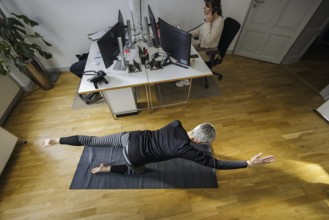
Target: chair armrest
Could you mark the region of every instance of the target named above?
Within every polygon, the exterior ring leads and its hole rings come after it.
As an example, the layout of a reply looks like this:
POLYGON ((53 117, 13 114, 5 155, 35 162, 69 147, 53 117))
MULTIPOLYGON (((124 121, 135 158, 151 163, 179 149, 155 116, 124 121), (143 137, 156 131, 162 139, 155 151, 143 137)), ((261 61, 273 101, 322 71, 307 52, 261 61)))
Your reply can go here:
POLYGON ((211 56, 211 66, 213 67, 221 63, 222 62, 222 58, 219 53, 220 51, 218 49, 214 49, 212 50, 207 50, 206 53, 208 56, 211 56))
POLYGON ((206 53, 207 55, 212 56, 217 54, 220 52, 216 49, 212 49, 214 50, 207 50, 206 53))

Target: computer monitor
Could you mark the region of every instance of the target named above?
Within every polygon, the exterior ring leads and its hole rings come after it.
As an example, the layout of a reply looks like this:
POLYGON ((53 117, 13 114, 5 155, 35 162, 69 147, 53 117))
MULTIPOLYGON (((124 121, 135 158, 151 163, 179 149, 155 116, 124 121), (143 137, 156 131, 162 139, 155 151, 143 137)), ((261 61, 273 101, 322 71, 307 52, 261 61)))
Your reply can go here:
POLYGON ((160 39, 160 43, 161 47, 167 54, 167 56, 164 61, 162 65, 165 66, 172 63, 170 59, 170 57, 174 58, 179 63, 190 66, 191 37, 192 38, 191 34, 175 27, 169 24, 160 18, 159 19, 160 39))
POLYGON ((126 43, 125 33, 127 32, 125 30, 124 19, 122 15, 121 11, 119 8, 118 17, 118 22, 120 25, 122 37, 123 45, 124 47, 126 43))
POLYGON ((157 26, 155 17, 152 11, 150 6, 148 4, 148 13, 150 21, 151 27, 153 34, 152 42, 154 47, 158 48, 160 44, 157 30, 157 26))
POLYGON ((122 24, 123 26, 124 24, 124 20, 120 9, 119 8, 118 15, 118 22, 122 24))
POLYGON ((120 51, 118 40, 118 37, 122 37, 121 31, 121 27, 119 23, 117 23, 109 29, 97 42, 98 46, 104 62, 105 68, 107 68, 111 66, 118 55, 119 55, 120 51))

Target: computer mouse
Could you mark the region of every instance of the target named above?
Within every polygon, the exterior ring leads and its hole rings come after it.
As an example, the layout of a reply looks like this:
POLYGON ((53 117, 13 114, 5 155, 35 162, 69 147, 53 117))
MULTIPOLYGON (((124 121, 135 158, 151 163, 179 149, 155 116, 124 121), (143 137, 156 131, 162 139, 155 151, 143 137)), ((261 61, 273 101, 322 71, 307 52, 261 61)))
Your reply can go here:
POLYGON ((99 65, 99 62, 95 61, 92 61, 91 64, 94 65, 99 65))
POLYGON ((104 71, 100 70, 97 72, 97 75, 102 76, 106 76, 106 73, 104 71))

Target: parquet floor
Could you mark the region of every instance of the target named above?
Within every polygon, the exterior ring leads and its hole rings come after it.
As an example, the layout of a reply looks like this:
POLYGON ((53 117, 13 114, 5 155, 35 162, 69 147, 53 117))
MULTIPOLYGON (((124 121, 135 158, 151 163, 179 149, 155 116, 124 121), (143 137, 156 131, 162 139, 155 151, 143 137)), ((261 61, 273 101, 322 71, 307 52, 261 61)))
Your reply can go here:
POLYGON ((318 93, 311 89, 281 66, 236 56, 228 55, 220 68, 225 77, 218 83, 222 91, 222 96, 193 100, 186 105, 174 106, 156 110, 153 114, 143 111, 136 115, 113 120, 106 106, 72 110, 72 102, 79 82, 72 73, 62 73, 54 88, 49 91, 37 90, 23 99, 11 114, 4 126, 17 136, 27 139, 29 143, 16 147, 8 164, 0 179, 0 219, 70 219, 194 219, 315 219, 329 219, 329 124, 312 110, 324 102, 318 93), (63 146, 56 146, 45 149, 38 147, 43 138, 78 134, 101 135, 125 130, 144 129, 158 129, 174 119, 180 119, 188 130, 197 124, 206 121, 213 123, 218 129, 218 135, 213 146, 214 153, 221 159, 248 159, 261 151, 265 155, 272 154, 276 156, 276 162, 269 165, 237 170, 217 171, 218 189, 115 190, 68 190, 83 148, 63 146))

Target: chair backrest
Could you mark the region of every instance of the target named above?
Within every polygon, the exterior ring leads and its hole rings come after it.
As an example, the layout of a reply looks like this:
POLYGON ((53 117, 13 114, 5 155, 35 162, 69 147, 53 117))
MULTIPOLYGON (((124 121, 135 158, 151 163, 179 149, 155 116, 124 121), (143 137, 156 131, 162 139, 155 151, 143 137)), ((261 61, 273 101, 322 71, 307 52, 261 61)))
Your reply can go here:
POLYGON ((225 57, 227 50, 234 38, 238 32, 241 26, 239 22, 230 17, 227 17, 224 21, 224 25, 221 37, 217 48, 222 59, 225 57))

